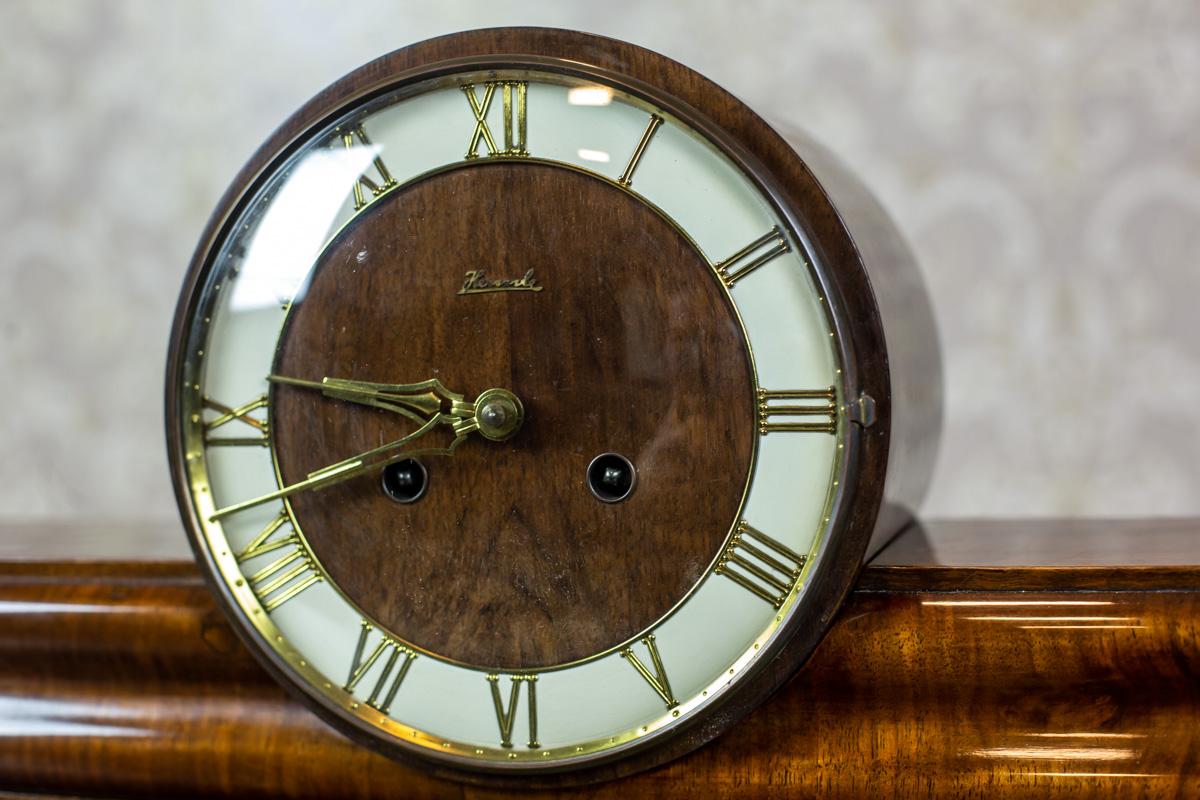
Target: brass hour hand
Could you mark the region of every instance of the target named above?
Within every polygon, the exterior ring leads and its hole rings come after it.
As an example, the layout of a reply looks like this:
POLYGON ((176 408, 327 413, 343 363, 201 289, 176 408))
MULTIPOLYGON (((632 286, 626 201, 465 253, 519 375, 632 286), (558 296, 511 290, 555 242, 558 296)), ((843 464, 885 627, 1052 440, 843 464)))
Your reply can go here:
POLYGON ((216 510, 209 519, 216 520, 237 512, 302 492, 335 484, 406 458, 418 456, 449 456, 472 431, 494 441, 502 441, 516 434, 524 419, 523 405, 515 395, 505 389, 490 389, 481 393, 474 402, 467 402, 462 395, 449 391, 436 378, 412 384, 383 384, 328 378, 318 382, 278 375, 269 375, 270 382, 317 390, 329 397, 396 412, 420 424, 415 431, 396 440, 317 470, 304 479, 264 495, 216 510), (412 449, 410 445, 440 424, 449 424, 456 435, 447 447, 412 449))
POLYGON ((445 448, 412 450, 407 446, 434 428, 440 419, 435 417, 410 434, 376 448, 319 469, 311 473, 304 479, 258 497, 216 510, 209 518, 214 521, 234 513, 272 501, 285 498, 297 493, 333 485, 405 458, 427 455, 451 455, 456 447, 465 439, 465 435, 458 436, 445 448))
POLYGON ((477 430, 486 439, 497 441, 508 439, 515 434, 523 422, 524 410, 521 401, 512 393, 503 389, 489 389, 481 393, 474 402, 466 401, 463 395, 449 390, 436 378, 409 384, 387 384, 326 377, 320 382, 273 374, 267 378, 271 382, 318 390, 328 397, 399 413, 421 426, 437 421, 450 424, 457 439, 477 430))

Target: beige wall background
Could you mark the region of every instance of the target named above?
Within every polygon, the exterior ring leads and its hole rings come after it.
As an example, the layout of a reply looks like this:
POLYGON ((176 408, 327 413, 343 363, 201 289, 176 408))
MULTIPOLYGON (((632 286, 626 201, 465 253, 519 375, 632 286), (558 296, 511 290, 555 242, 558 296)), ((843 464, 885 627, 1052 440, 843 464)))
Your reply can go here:
POLYGON ((553 25, 612 35, 658 50, 706 74, 776 121, 805 128, 842 155, 880 195, 917 251, 931 289, 946 352, 947 418, 941 461, 926 511, 933 516, 1200 515, 1200 5, 1191 0, 780 2, 434 2, 8 2, 0 5, 0 465, 0 518, 169 518, 175 515, 163 448, 161 385, 169 323, 183 271, 207 214, 240 165, 291 110, 353 67, 396 47, 458 29, 505 24, 553 25))

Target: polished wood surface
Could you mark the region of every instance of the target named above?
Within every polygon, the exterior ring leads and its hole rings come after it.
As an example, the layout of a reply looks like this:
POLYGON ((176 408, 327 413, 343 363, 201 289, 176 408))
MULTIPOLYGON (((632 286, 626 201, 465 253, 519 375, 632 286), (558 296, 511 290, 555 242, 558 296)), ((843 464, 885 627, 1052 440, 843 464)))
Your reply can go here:
POLYGON ((1143 520, 995 520, 964 523, 926 523, 909 528, 872 561, 874 569, 863 572, 858 589, 910 590, 933 589, 1023 590, 1128 589, 1166 590, 1196 588, 1195 564, 1200 563, 1200 533, 1193 519, 1153 519, 1143 520))
MULTIPOLYGON (((1076 522, 932 523, 902 534, 871 564, 811 661, 767 703, 710 745, 652 771, 581 790, 518 793, 546 797, 828 796, 833 797, 1186 797, 1200 794, 1200 637, 1200 521, 1076 522), (1079 589, 1066 578, 1104 569, 1115 587, 1079 589), (969 589, 980 570, 1002 570, 1010 577, 1004 588, 969 589), (1051 591, 1044 583, 1048 568, 1062 579, 1051 591)), ((190 562, 65 561, 69 526, 0 527, 7 557, 0 573, 0 792, 96 797, 472 797, 507 796, 495 790, 441 780, 396 764, 344 739, 274 685, 232 633, 190 562)), ((102 554, 116 559, 147 550, 152 527, 131 527, 102 554)), ((156 537, 179 536, 167 525, 156 537)))
MULTIPOLYGON (((748 346, 731 304, 703 255, 664 218, 634 195, 589 174, 549 164, 478 159, 372 202, 325 250, 301 299, 288 314, 274 373, 314 381, 329 377, 384 383, 416 382, 433 377, 469 399, 494 386, 513 391, 525 405, 525 423, 512 439, 497 443, 472 435, 449 457, 428 457, 429 488, 419 501, 401 505, 384 494, 377 472, 290 499, 307 541, 333 581, 372 618, 405 640, 453 659, 492 670, 524 670, 569 662, 611 650, 651 626, 677 604, 710 568, 736 520, 749 475, 757 417, 748 346), (601 503, 589 490, 585 476, 592 459, 610 451, 627 457, 638 473, 633 493, 621 503, 601 503), (479 269, 493 280, 531 274, 542 290, 461 295, 465 274, 479 269)), ((396 413, 330 399, 313 389, 274 385, 271 426, 284 484, 413 432, 414 423, 396 413)), ((445 447, 453 435, 439 429, 414 446, 445 447)))

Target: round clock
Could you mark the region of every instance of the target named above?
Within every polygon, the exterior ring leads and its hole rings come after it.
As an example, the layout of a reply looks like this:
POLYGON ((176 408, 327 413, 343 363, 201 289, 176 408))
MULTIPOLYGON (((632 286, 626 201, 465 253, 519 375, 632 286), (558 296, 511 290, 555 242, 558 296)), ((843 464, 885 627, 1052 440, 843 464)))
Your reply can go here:
POLYGON ((928 480, 940 417, 938 352, 927 301, 908 252, 876 203, 830 156, 800 136, 788 143, 728 93, 675 62, 629 44, 555 29, 493 29, 453 35, 404 48, 353 72, 302 107, 253 157, 216 208, 187 274, 175 319, 167 373, 167 436, 178 504, 199 561, 235 627, 271 673, 325 719, 362 744, 456 777, 549 783, 608 778, 679 755, 720 734, 782 683, 817 646, 870 548, 906 523, 928 480))

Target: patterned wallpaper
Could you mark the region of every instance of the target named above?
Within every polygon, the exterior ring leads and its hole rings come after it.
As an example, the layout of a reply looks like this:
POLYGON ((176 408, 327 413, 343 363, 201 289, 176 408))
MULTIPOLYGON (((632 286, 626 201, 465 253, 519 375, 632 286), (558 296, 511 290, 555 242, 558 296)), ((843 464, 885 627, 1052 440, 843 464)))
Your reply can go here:
POLYGON ((649 2, 645 0, 482 2, 26 2, 0 4, 0 372, 5 412, 0 418, 0 517, 171 517, 174 513, 162 442, 161 379, 170 317, 183 270, 206 215, 240 164, 289 111, 357 64, 406 43, 457 29, 509 23, 556 25, 618 36, 657 49, 709 75, 774 120, 807 129, 853 164, 893 214, 918 253, 931 288, 946 351, 947 424, 940 465, 925 511, 932 516, 1137 515, 1200 514, 1200 5, 1190 0, 988 0, 649 2))

